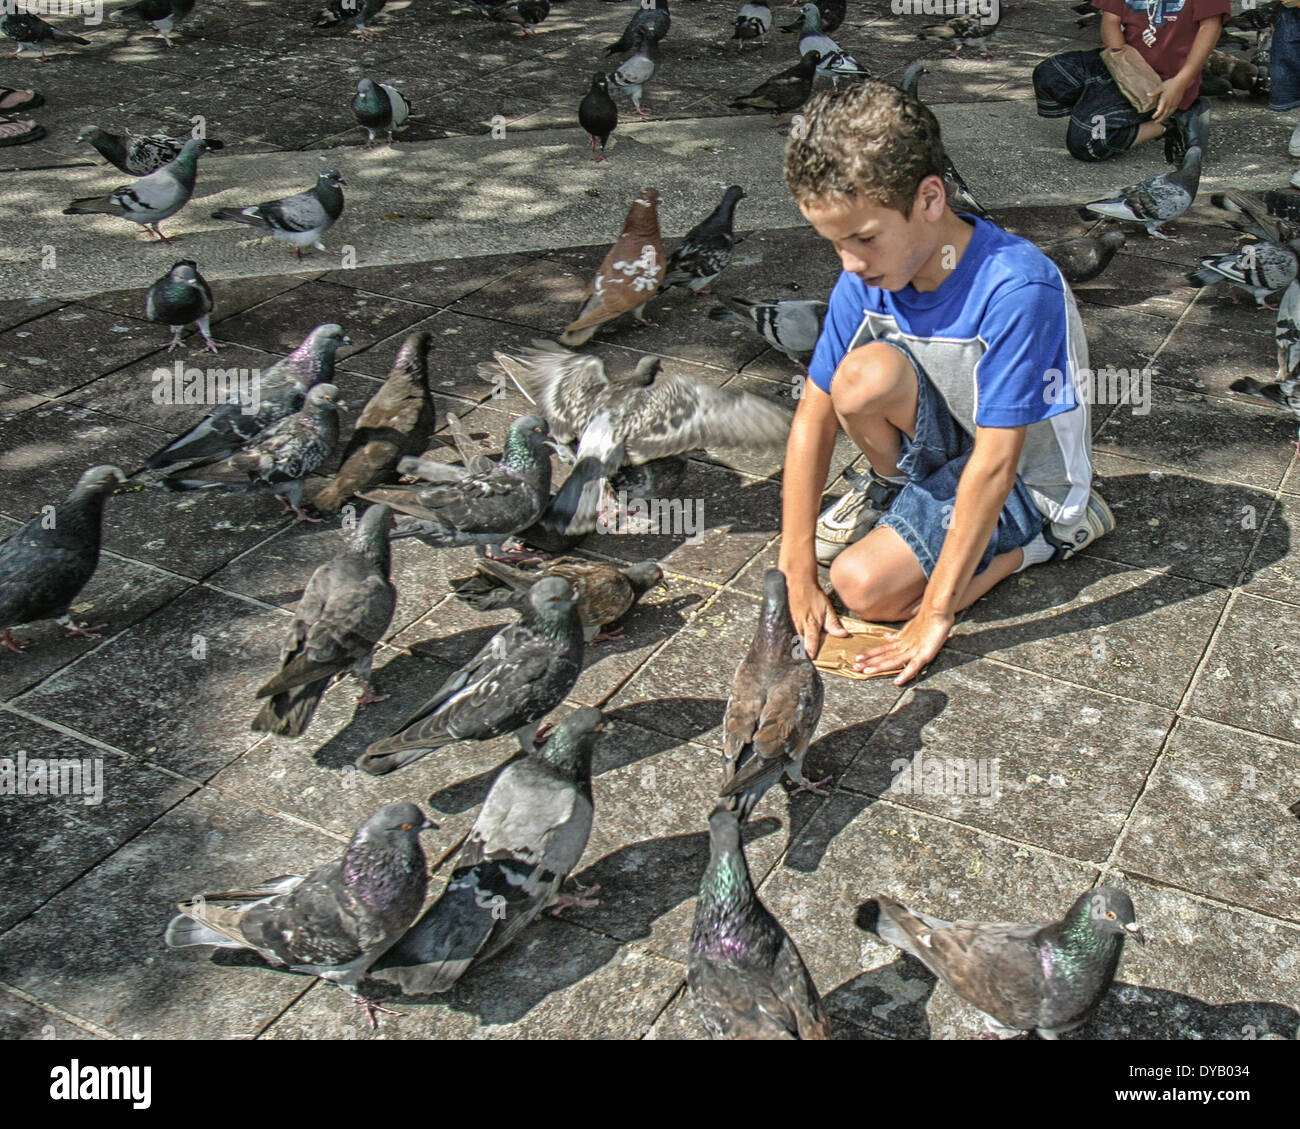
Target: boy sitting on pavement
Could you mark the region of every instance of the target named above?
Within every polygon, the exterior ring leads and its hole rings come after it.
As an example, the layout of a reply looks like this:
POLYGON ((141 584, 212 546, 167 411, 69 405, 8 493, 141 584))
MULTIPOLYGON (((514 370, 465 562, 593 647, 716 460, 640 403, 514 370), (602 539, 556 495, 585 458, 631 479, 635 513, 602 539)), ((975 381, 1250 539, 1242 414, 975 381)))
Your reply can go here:
POLYGON ((912 679, 941 650, 958 613, 1011 573, 1033 564, 1071 555, 1115 526, 1109 508, 1091 488, 1090 394, 1080 384, 1088 350, 1074 299, 1055 265, 1031 244, 982 219, 954 214, 946 204, 943 149, 937 120, 922 103, 889 84, 867 82, 814 97, 786 151, 785 180, 806 219, 837 249, 842 266, 793 422, 784 465, 781 568, 788 579, 792 616, 813 657, 825 634, 847 635, 818 579, 818 561, 831 565, 830 582, 848 610, 866 620, 908 621, 886 644, 859 657, 855 668, 869 672, 903 666, 898 685, 912 679), (851 492, 816 518, 840 426, 870 461, 870 474, 850 478, 851 492))

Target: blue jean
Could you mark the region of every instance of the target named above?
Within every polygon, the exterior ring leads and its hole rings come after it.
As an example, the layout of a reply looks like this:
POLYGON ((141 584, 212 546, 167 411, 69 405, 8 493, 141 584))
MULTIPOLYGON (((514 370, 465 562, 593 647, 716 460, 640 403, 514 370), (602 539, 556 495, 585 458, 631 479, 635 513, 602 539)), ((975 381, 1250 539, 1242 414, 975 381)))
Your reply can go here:
MULTIPOLYGON (((908 357, 917 375, 917 404, 916 435, 910 438, 903 434, 899 470, 908 480, 878 524, 893 528, 913 551, 929 579, 944 544, 954 508, 958 482, 973 447, 973 438, 957 423, 941 396, 908 349, 894 342, 887 342, 908 357)), ((1044 530, 1045 518, 1036 506, 1019 475, 1001 511, 996 528, 975 572, 984 572, 994 557, 1029 543, 1044 530)))
POLYGON ((1152 111, 1139 112, 1121 92, 1101 58, 1101 49, 1067 52, 1049 57, 1036 66, 1033 76, 1038 115, 1047 118, 1070 116, 1065 145, 1072 156, 1083 161, 1100 161, 1126 151, 1135 143, 1139 125, 1152 117, 1152 111))
POLYGON ((1270 110, 1285 111, 1300 107, 1300 9, 1284 6, 1278 9, 1270 52, 1270 110))

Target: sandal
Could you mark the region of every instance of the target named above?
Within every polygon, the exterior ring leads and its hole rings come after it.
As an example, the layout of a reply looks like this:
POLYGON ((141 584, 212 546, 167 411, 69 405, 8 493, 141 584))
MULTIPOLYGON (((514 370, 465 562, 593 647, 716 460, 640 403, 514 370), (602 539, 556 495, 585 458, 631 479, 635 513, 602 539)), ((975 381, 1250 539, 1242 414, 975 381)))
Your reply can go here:
POLYGON ((45 101, 42 95, 33 90, 19 90, 0 86, 0 114, 13 114, 41 106, 45 101), (8 101, 16 97, 16 101, 8 101))
POLYGON ((0 147, 21 144, 35 141, 45 136, 46 132, 45 127, 31 120, 11 120, 0 122, 0 147))

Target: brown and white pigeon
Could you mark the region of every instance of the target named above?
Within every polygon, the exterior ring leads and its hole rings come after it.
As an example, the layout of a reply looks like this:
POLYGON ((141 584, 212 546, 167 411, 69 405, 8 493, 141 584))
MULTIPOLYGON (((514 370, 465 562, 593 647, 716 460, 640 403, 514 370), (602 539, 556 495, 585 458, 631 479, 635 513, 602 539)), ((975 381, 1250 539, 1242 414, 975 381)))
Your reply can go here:
POLYGON ((738 667, 723 721, 724 752, 730 767, 719 798, 736 811, 742 821, 747 819, 762 795, 786 774, 804 791, 819 792, 824 780, 814 784, 803 776, 802 763, 820 718, 824 699, 824 684, 806 652, 791 617, 786 580, 780 569, 769 569, 764 576, 764 601, 757 629, 746 656, 738 667))
POLYGON ((388 378, 361 412, 337 473, 312 501, 316 509, 324 513, 337 513, 350 496, 391 479, 401 458, 424 452, 435 423, 434 405, 428 386, 428 353, 433 339, 428 331, 409 334, 400 348, 388 378))
POLYGON ((833 1035, 818 992, 793 941, 755 894, 741 843, 739 820, 734 812, 717 808, 710 816, 710 859, 701 883, 690 943, 687 980, 691 996, 704 1027, 714 1039, 755 1040, 829 1040, 833 1035))
POLYGON ((858 926, 915 957, 955 992, 984 1013, 986 1028, 1001 1037, 1035 1029, 1043 1039, 1053 1040, 1085 1022, 1112 983, 1127 937, 1146 941, 1128 895, 1117 888, 1101 886, 1081 894, 1060 922, 1029 924, 946 921, 915 912, 888 898, 880 895, 859 907, 858 926))
POLYGON ((594 811, 590 778, 593 747, 602 732, 614 728, 597 709, 586 708, 569 715, 536 751, 507 765, 497 776, 455 865, 444 894, 370 972, 375 979, 398 984, 407 996, 447 991, 473 967, 482 964, 511 943, 540 913, 553 906, 597 904, 590 899, 560 895, 561 885, 580 861, 591 832, 594 811))
POLYGON ((390 578, 390 548, 388 533, 392 515, 386 506, 375 505, 366 510, 343 551, 316 569, 301 596, 281 654, 281 670, 258 690, 256 697, 266 701, 250 728, 295 738, 305 731, 322 697, 334 678, 352 669, 361 685, 360 708, 388 697, 374 692, 370 679, 373 651, 391 622, 396 603, 396 590, 390 578))
POLYGON ((953 57, 959 57, 964 46, 978 46, 984 58, 992 57, 985 40, 995 32, 1000 22, 1000 6, 988 22, 978 14, 958 16, 941 24, 927 26, 917 33, 917 37, 922 39, 931 38, 945 40, 953 44, 953 57))
POLYGON ((640 192, 628 211, 620 237, 607 254, 598 271, 589 285, 574 320, 565 329, 559 341, 571 347, 581 345, 591 338, 599 327, 630 312, 638 325, 649 325, 643 318, 644 307, 657 292, 664 275, 666 262, 657 213, 659 194, 653 187, 640 192))

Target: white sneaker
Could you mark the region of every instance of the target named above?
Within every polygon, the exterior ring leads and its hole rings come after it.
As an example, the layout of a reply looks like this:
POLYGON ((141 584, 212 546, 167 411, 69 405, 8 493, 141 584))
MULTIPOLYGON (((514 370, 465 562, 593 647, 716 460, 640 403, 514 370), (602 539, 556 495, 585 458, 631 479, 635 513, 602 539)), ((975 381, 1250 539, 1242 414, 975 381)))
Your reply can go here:
POLYGON ((1300 158, 1300 124, 1298 124, 1293 131, 1289 140, 1288 147, 1288 154, 1294 158, 1300 158))
POLYGON ((1110 508, 1097 491, 1093 489, 1083 516, 1075 524, 1052 523, 1044 535, 1049 542, 1058 546, 1054 560, 1068 559, 1116 527, 1116 520, 1110 508))
POLYGON ((824 511, 817 521, 815 533, 815 553, 818 563, 827 566, 846 548, 866 535, 889 508, 901 488, 899 484, 887 482, 873 472, 865 473, 848 468, 842 474, 850 487, 849 491, 824 511))

